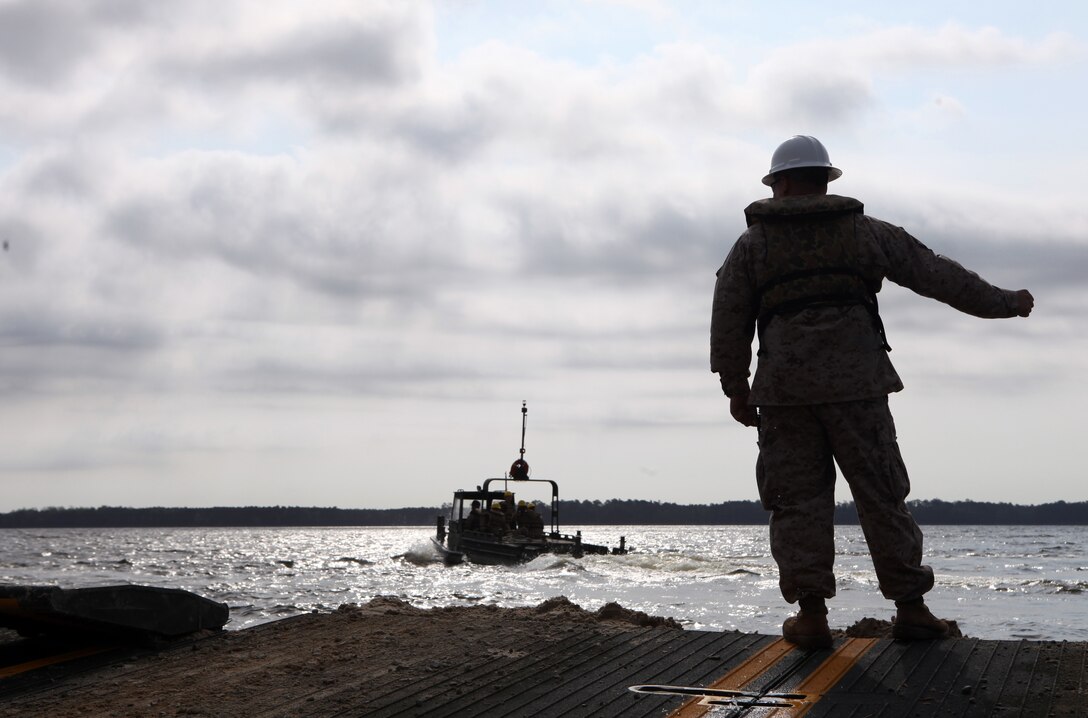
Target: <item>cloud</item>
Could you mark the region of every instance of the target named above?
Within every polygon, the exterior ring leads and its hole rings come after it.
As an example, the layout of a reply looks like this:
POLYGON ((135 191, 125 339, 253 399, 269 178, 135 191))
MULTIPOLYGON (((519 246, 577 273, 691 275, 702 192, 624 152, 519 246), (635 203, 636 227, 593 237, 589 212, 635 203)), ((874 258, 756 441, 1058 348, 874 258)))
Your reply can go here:
POLYGON ((55 137, 66 140, 87 135, 129 143, 156 142, 173 130, 242 133, 276 110, 294 116, 297 110, 320 104, 320 94, 383 92, 400 83, 410 83, 421 73, 421 61, 430 54, 429 15, 425 5, 388 2, 354 3, 325 2, 308 6, 278 1, 222 3, 210 0, 174 5, 154 5, 116 0, 72 4, 47 0, 0 4, 0 32, 6 35, 0 49, 0 88, 20 111, 0 111, 0 130, 30 138, 55 137))
POLYGON ((956 23, 948 23, 935 31, 915 26, 889 27, 870 32, 849 43, 844 53, 859 62, 903 69, 926 66, 959 67, 999 67, 1024 64, 1052 64, 1071 60, 1083 54, 1083 48, 1072 35, 1064 32, 1050 33, 1034 44, 995 27, 987 26, 971 29, 956 23))
POLYGON ((176 44, 158 61, 156 70, 168 81, 179 81, 195 86, 200 92, 244 90, 256 83, 283 86, 299 85, 300 89, 319 92, 385 89, 413 79, 419 74, 420 50, 426 49, 426 39, 420 11, 399 4, 379 3, 365 12, 346 12, 341 15, 300 11, 289 25, 274 22, 265 24, 261 32, 238 32, 239 26, 230 25, 206 34, 194 45, 190 42, 176 44))
POLYGON ((132 384, 147 357, 164 346, 165 335, 150 318, 136 315, 118 316, 116 312, 102 313, 47 306, 24 307, 22 311, 0 310, 0 393, 7 396, 24 396, 29 393, 82 392, 132 384))
MULTIPOLYGON (((914 26, 877 27, 843 37, 824 37, 774 48, 763 61, 756 63, 750 72, 749 93, 761 108, 762 120, 779 127, 810 127, 817 131, 839 130, 843 125, 859 125, 864 114, 879 107, 877 86, 888 76, 939 68, 946 71, 955 68, 997 69, 1018 66, 1044 66, 1069 62, 1084 55, 1084 47, 1067 33, 1051 33, 1035 44, 992 27, 970 29, 950 22, 936 30, 914 26)), ((963 114, 964 108, 957 99, 937 94, 926 115, 931 122, 939 115, 946 121, 963 114)))
MULTIPOLYGON (((221 42, 244 15, 231 22, 185 62, 170 42, 151 67, 194 83, 186 89, 164 84, 163 108, 196 91, 208 106, 229 87, 241 94, 226 100, 254 110, 243 98, 254 86, 277 85, 284 110, 333 131, 314 134, 304 148, 264 157, 233 151, 174 151, 160 157, 85 155, 68 162, 59 150, 24 159, 15 174, 23 197, 53 196, 84 211, 100 255, 91 259, 98 296, 156 308, 177 320, 209 322, 232 316, 278 323, 283 318, 411 317, 433 311, 452 332, 459 318, 481 311, 458 303, 465 285, 499 298, 479 282, 501 286, 500 277, 526 276, 558 282, 574 291, 587 279, 610 289, 599 301, 623 303, 622 292, 683 282, 697 296, 732 241, 742 228, 739 209, 765 162, 765 151, 740 141, 719 141, 716 128, 749 127, 767 117, 799 117, 815 123, 843 123, 873 101, 871 81, 852 70, 787 72, 788 62, 813 49, 796 47, 776 55, 741 82, 728 62, 701 47, 679 43, 659 47, 629 65, 581 67, 492 41, 464 54, 447 68, 420 59, 428 43, 418 15, 384 7, 372 17, 339 24, 304 13, 296 26, 265 18, 233 44, 221 42), (103 178, 93 181, 87 166, 108 167, 103 178), (351 49, 381 37, 360 55, 351 49), (381 87, 383 102, 374 103, 371 91, 381 87), (200 287, 186 296, 184 281, 200 287), (132 267, 149 279, 134 279, 132 267)), ((948 208, 929 206, 917 231, 955 237, 969 227, 948 208)), ((983 269, 1001 263, 965 239, 965 263, 978 258, 983 269)), ((553 303, 551 317, 577 327, 578 306, 553 303)), ((1001 232, 1034 216, 1025 205, 1022 216, 993 222, 1001 232)), ((839 47, 839 52, 858 57, 870 46, 861 41, 839 47)))
POLYGON ((417 187, 405 186, 381 170, 383 158, 371 157, 370 175, 341 174, 334 158, 309 156, 261 158, 230 153, 188 153, 129 166, 114 192, 116 198, 103 217, 102 231, 132 249, 150 253, 160 262, 215 260, 253 278, 287 278, 315 292, 351 299, 364 297, 411 298, 427 288, 427 282, 407 283, 409 275, 427 279, 440 270, 450 271, 460 263, 455 254, 458 238, 437 241, 449 211, 437 197, 412 197, 412 190, 425 190, 427 182, 421 175, 417 187))
POLYGON ((768 122, 780 127, 810 127, 817 131, 857 122, 873 104, 873 93, 870 80, 852 71, 828 71, 820 66, 810 66, 804 69, 794 66, 779 66, 765 68, 755 74, 759 94, 766 101, 763 111, 768 122))
POLYGON ((59 0, 16 0, 0 4, 0 70, 11 79, 24 84, 57 86, 67 84, 85 62, 92 61, 110 38, 110 34, 128 29, 147 15, 144 3, 121 0, 90 0, 73 5, 59 0))
MULTIPOLYGON (((562 424, 577 427, 576 445, 597 456, 595 430, 619 452, 634 426, 711 427, 723 417, 707 362, 707 323, 715 270, 743 227, 742 207, 766 191, 759 183, 775 142, 805 125, 854 153, 842 183, 869 176, 865 200, 934 248, 998 283, 1038 287, 1040 317, 1024 323, 974 325, 905 292, 885 291, 895 360, 950 387, 969 387, 971 375, 1028 386, 1031 370, 1007 364, 1023 344, 1078 347, 1088 221, 1074 199, 1023 186, 997 191, 986 176, 971 185, 942 177, 925 142, 890 148, 920 163, 919 177, 887 172, 870 133, 889 103, 888 78, 924 67, 994 67, 1065 62, 1077 48, 1056 35, 1031 44, 1000 30, 879 28, 831 41, 804 42, 742 57, 730 48, 679 39, 644 46, 623 62, 606 55, 581 63, 499 38, 475 42, 446 59, 435 52, 438 17, 415 3, 87 3, 76 5, 0 3, 0 12, 25 32, 41 27, 47 44, 22 58, 0 41, 0 236, 12 242, 0 265, 0 393, 16 401, 4 416, 27 412, 53 432, 21 451, 20 466, 57 445, 58 464, 107 466, 131 456, 210 453, 225 446, 263 447, 296 440, 302 468, 332 425, 345 465, 359 460, 359 436, 413 435, 419 405, 438 401, 438 415, 491 412, 496 403, 536 396, 562 407, 562 424), (96 451, 81 434, 99 411, 118 425, 93 437, 111 449, 96 451), (965 339, 979 343, 971 352, 956 350, 965 339)), ((927 91, 928 140, 945 151, 948 128, 970 120, 971 102, 956 90, 927 91)), ((481 424, 434 418, 435 430, 456 450, 481 424)), ((1082 368, 1053 361, 1046 380, 1069 382, 1082 368)), ((374 439, 369 453, 394 452, 393 443, 374 439)))

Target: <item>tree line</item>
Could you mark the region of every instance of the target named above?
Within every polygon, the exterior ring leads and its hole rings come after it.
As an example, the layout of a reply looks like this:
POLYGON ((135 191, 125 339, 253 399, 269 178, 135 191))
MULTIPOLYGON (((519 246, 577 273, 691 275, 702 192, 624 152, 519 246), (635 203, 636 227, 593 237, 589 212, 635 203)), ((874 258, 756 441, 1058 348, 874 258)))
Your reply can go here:
MULTIPOLYGON (((0 514, 0 528, 259 527, 317 526, 413 526, 434 525, 438 516, 449 516, 450 505, 388 509, 344 509, 332 507, 229 507, 185 508, 167 507, 135 508, 119 507, 22 509, 0 514)), ((713 504, 686 505, 659 501, 610 499, 606 500, 565 500, 561 502, 559 518, 562 526, 577 525, 758 525, 767 523, 768 513, 758 501, 732 501, 713 504)), ((919 524, 927 525, 1088 525, 1088 502, 1058 502, 1036 505, 966 501, 918 500, 907 503, 919 524)), ((858 517, 852 501, 836 505, 835 522, 843 525, 858 524, 858 517)), ((548 502, 542 502, 545 519, 550 519, 548 502)))
MULTIPOLYGON (((684 505, 640 500, 611 500, 607 501, 564 501, 561 507, 563 523, 580 524, 745 525, 766 524, 770 515, 758 501, 738 501, 701 505, 684 505)), ((1038 505, 1024 505, 971 501, 916 500, 906 502, 917 523, 932 525, 1088 525, 1088 502, 1069 503, 1062 501, 1038 505)), ((841 525, 857 525, 859 521, 853 501, 836 504, 835 521, 841 525)))

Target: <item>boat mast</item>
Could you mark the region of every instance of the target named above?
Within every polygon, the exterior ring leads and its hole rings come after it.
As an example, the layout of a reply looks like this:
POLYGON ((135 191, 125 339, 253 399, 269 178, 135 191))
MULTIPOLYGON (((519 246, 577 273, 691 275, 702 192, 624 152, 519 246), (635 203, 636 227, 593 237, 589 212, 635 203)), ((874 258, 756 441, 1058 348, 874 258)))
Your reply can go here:
POLYGON ((522 423, 521 444, 519 452, 519 458, 511 465, 509 473, 510 477, 515 480, 524 480, 528 479, 530 467, 524 459, 525 451, 525 442, 527 418, 527 402, 523 400, 522 411, 522 423))
POLYGON ((521 443, 520 452, 520 458, 524 459, 525 449, 525 442, 527 419, 527 403, 524 399, 521 411, 523 416, 522 423, 521 443))

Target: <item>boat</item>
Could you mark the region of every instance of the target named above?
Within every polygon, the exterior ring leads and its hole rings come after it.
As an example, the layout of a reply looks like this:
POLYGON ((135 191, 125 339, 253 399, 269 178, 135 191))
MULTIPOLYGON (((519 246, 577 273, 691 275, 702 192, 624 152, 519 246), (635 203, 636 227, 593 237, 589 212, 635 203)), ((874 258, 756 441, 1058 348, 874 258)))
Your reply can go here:
POLYGON ((227 622, 230 615, 228 605, 179 589, 125 584, 119 585, 63 589, 55 586, 0 585, 0 627, 16 630, 22 636, 30 637, 45 634, 67 636, 97 635, 111 637, 117 640, 124 638, 141 639, 149 637, 174 638, 204 630, 220 630, 227 622))
POLYGON ((504 477, 487 479, 473 490, 459 489, 455 491, 448 516, 438 515, 436 522, 436 534, 430 541, 447 565, 455 565, 466 560, 474 564, 495 565, 514 565, 527 562, 545 554, 560 554, 580 558, 587 554, 604 555, 619 555, 628 553, 625 538, 621 535, 618 546, 612 548, 584 541, 579 530, 572 535, 561 533, 559 522, 559 488, 555 480, 530 478, 530 468, 525 459, 525 437, 528 407, 522 402, 522 440, 519 458, 515 460, 504 477), (520 519, 514 509, 516 496, 514 489, 520 490, 530 483, 544 484, 550 487, 549 525, 544 525, 541 515, 529 508, 520 519))

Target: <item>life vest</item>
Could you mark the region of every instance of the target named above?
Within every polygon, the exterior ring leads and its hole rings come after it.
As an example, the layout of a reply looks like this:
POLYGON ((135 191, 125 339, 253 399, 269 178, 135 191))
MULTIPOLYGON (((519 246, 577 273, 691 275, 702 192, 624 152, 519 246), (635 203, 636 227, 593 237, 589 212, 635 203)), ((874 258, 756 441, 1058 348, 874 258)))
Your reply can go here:
POLYGON ((758 306, 756 322, 760 341, 760 354, 765 353, 762 337, 765 328, 773 318, 814 307, 846 306, 861 305, 869 311, 884 349, 890 351, 878 309, 876 293, 861 271, 856 232, 856 215, 864 211, 861 203, 853 199, 832 196, 804 202, 756 202, 746 210, 749 226, 759 225, 765 240, 765 254, 755 265, 758 306))

